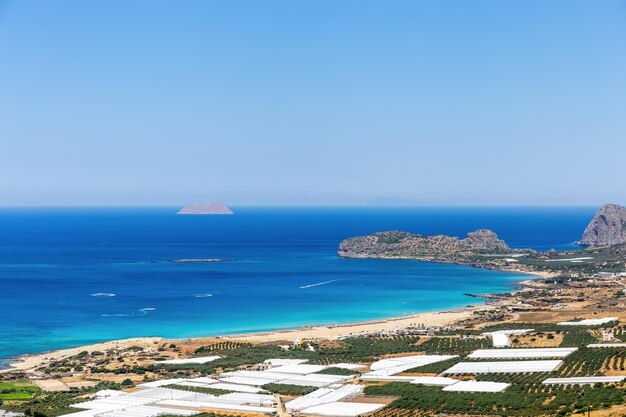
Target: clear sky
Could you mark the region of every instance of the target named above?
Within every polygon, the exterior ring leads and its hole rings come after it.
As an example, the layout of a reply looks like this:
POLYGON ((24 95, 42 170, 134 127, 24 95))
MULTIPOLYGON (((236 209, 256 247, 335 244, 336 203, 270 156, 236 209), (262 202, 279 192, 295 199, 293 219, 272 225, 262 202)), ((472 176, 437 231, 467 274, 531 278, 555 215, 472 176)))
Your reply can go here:
POLYGON ((214 200, 236 204, 363 204, 375 197, 407 198, 421 204, 579 204, 626 203, 626 4, 625 0, 457 1, 335 1, 100 0, 0 1, 0 205, 175 205, 214 200))

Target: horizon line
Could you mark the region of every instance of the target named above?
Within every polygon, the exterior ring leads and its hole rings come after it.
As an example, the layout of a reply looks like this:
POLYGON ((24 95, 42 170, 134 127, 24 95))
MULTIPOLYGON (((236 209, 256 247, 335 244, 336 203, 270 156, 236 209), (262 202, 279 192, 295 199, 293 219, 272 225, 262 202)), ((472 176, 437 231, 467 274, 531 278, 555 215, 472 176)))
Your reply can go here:
MULTIPOLYGON (((583 208, 600 207, 605 204, 619 204, 617 203, 587 204, 462 204, 400 204, 396 205, 356 204, 233 204, 231 205, 225 204, 229 207, 254 208, 456 208, 470 207, 483 208, 493 208, 546 207, 583 208)), ((190 205, 162 204, 61 204, 57 205, 0 205, 0 209, 16 209, 23 208, 27 209, 40 208, 181 208, 190 205)))

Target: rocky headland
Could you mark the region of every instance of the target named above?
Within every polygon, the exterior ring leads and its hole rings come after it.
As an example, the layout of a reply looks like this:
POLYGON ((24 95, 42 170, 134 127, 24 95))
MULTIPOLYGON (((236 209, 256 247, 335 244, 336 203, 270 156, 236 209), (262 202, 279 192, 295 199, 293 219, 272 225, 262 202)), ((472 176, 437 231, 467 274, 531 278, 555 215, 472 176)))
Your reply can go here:
POLYGON ((578 244, 591 247, 599 247, 626 244, 626 207, 614 204, 606 204, 597 212, 585 230, 581 239, 578 244))

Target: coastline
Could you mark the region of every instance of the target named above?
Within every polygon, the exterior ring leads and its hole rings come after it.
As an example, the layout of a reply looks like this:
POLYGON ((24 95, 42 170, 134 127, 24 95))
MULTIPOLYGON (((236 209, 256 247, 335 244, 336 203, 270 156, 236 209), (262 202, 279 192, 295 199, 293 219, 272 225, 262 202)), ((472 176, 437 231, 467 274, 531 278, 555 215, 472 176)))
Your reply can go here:
MULTIPOLYGON (((0 373, 20 371, 30 373, 52 361, 62 360, 85 351, 89 352, 125 348, 136 346, 152 347, 156 344, 169 342, 215 340, 241 341, 250 343, 281 342, 291 343, 295 340, 319 339, 336 340, 345 337, 364 335, 379 332, 388 332, 417 327, 446 327, 470 318, 477 312, 486 312, 506 305, 506 300, 491 304, 485 301, 478 305, 469 304, 463 307, 427 312, 420 312, 402 316, 334 324, 297 327, 286 329, 201 337, 182 338, 148 337, 137 337, 99 342, 93 344, 20 355, 0 360, 0 373)), ((552 273, 541 271, 525 271, 503 268, 498 270, 502 272, 518 273, 529 277, 516 282, 513 292, 519 291, 536 279, 551 277, 552 273)), ((458 264, 486 270, 496 270, 475 265, 458 264)), ((477 298, 488 299, 480 294, 477 298)), ((419 260, 423 262, 433 262, 426 260, 419 260)), ((496 294, 483 294, 487 296, 496 294)))
MULTIPOLYGON (((133 346, 153 347, 159 343, 179 342, 199 342, 213 340, 219 340, 240 341, 252 343, 282 342, 291 343, 297 339, 303 340, 314 339, 336 340, 345 337, 364 335, 378 332, 382 333, 417 327, 443 327, 452 326, 456 323, 470 318, 477 312, 484 312, 503 306, 503 302, 495 303, 489 303, 485 301, 478 305, 469 304, 462 307, 426 312, 421 312, 400 316, 370 320, 334 324, 297 327, 286 329, 201 337, 181 338, 149 337, 139 337, 112 340, 86 345, 28 354, 20 355, 2 360, 5 368, 0 367, 0 373, 20 371, 27 373, 32 373, 37 369, 51 362, 65 359, 78 354, 84 351, 88 352, 127 348, 133 346)), ((535 278, 528 278, 516 282, 514 291, 518 291, 528 283, 532 282, 535 278)), ((545 273, 537 273, 533 274, 521 271, 502 271, 512 272, 539 277, 545 277, 545 273)))
POLYGON ((31 373, 36 369, 52 361, 62 360, 85 351, 90 352, 126 348, 134 346, 152 347, 156 344, 185 341, 221 340, 240 341, 253 343, 274 342, 285 342, 290 343, 297 339, 319 339, 336 340, 342 337, 363 335, 379 331, 386 332, 405 328, 423 326, 445 327, 470 317, 476 311, 482 311, 493 308, 493 305, 483 304, 479 306, 471 306, 448 310, 419 313, 393 318, 330 325, 308 326, 290 329, 261 332, 257 332, 208 337, 181 338, 141 337, 107 341, 93 344, 18 356, 7 360, 8 368, 0 369, 0 373, 20 371, 31 373))

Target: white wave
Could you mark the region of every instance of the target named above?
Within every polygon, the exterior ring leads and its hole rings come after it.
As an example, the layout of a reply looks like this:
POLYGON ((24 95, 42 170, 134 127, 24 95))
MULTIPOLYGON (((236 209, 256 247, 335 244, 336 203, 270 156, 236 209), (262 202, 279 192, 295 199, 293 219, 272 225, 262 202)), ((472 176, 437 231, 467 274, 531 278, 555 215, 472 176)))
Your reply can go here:
POLYGON ((150 311, 154 311, 158 309, 156 308, 149 307, 147 308, 143 308, 139 310, 145 312, 150 311))
POLYGON ((97 297, 114 297, 117 295, 113 293, 102 293, 98 292, 100 293, 94 293, 90 294, 90 296, 97 297))
POLYGON ((209 293, 205 294, 196 294, 195 297, 198 298, 205 298, 212 297, 213 295, 209 293))
POLYGON ((338 281, 339 280, 328 280, 330 281, 325 281, 301 286, 298 288, 303 289, 314 287, 323 285, 331 283, 338 281))

